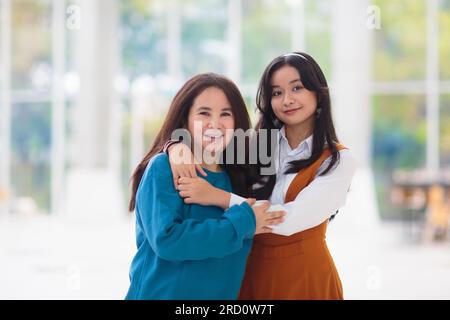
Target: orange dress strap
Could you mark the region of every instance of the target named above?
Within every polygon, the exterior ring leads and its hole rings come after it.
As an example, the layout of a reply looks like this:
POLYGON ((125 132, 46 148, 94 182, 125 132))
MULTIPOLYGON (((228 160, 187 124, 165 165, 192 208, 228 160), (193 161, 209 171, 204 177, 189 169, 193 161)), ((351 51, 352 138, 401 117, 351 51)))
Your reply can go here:
MULTIPOLYGON (((285 203, 293 201, 301 190, 307 186, 314 178, 315 174, 324 161, 332 154, 329 148, 325 148, 321 156, 310 166, 299 171, 291 183, 286 193, 285 198, 285 203), (311 179, 304 179, 305 175, 311 179)), ((343 149, 348 149, 341 144, 336 144, 337 150, 339 151, 343 149)))

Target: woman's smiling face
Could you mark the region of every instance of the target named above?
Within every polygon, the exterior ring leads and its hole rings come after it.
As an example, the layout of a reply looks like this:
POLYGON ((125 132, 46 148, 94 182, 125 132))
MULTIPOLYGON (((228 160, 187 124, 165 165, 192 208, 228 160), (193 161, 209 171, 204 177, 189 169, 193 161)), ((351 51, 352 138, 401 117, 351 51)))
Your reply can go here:
POLYGON ((296 68, 289 65, 284 65, 273 73, 271 80, 272 93, 271 100, 271 104, 273 111, 277 118, 287 126, 293 126, 301 124, 305 124, 314 125, 315 115, 317 107, 317 100, 315 92, 305 89, 301 81, 300 75, 296 68))
POLYGON ((231 140, 235 126, 234 115, 230 104, 225 94, 221 89, 214 87, 209 87, 201 92, 194 100, 192 107, 190 109, 188 119, 188 130, 194 142, 197 146, 201 146, 202 150, 206 150, 210 152, 222 152, 231 140))

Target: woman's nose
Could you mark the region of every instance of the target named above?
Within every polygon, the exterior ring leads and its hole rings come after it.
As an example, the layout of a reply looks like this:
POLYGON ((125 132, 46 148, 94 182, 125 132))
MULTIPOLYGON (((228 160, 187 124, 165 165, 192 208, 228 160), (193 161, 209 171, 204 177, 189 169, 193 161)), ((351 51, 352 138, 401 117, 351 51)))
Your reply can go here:
POLYGON ((220 119, 213 118, 212 117, 208 123, 207 128, 210 129, 215 129, 219 127, 220 125, 220 119))
POLYGON ((293 102, 292 98, 291 98, 290 94, 286 93, 284 96, 283 103, 286 106, 288 106, 292 104, 293 102))

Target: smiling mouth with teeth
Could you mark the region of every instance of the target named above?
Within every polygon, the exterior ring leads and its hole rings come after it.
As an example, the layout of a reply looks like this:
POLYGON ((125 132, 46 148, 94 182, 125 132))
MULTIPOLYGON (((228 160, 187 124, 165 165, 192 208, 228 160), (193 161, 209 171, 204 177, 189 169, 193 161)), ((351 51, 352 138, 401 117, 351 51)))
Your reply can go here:
POLYGON ((214 141, 215 140, 221 139, 224 136, 222 135, 204 135, 204 137, 208 140, 214 141))
POLYGON ((205 140, 209 140, 214 141, 222 138, 223 137, 223 133, 215 130, 213 132, 212 130, 209 132, 205 132, 204 135, 203 134, 205 140))

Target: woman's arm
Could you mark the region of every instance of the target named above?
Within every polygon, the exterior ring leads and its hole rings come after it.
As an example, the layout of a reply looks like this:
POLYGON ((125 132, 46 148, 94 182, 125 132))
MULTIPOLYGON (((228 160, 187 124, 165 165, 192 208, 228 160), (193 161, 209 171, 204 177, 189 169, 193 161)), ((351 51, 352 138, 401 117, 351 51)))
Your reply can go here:
MULTIPOLYGON (((202 178, 198 177, 194 178, 184 177, 178 180, 178 189, 180 196, 184 198, 184 203, 188 204, 192 204, 209 205, 217 206, 225 210, 232 206, 230 204, 231 193, 221 189, 213 186, 206 180, 202 178)), ((245 197, 243 202, 247 200, 245 197)))
MULTIPOLYGON (((287 214, 283 223, 273 227, 273 233, 288 236, 314 227, 322 223, 328 219, 341 207, 345 205, 347 193, 349 189, 356 167, 355 161, 347 149, 340 151, 340 161, 338 165, 327 174, 323 176, 317 175, 313 181, 297 195, 294 201, 289 202, 282 205, 287 214)), ((329 158, 322 167, 328 164, 329 158)))
MULTIPOLYGON (((298 194, 295 200, 281 205, 283 210, 287 212, 284 222, 272 227, 273 233, 287 236, 299 232, 315 227, 331 217, 336 211, 345 204, 347 194, 355 169, 355 161, 347 149, 339 152, 341 157, 339 164, 325 176, 318 175, 311 183, 298 194)), ((225 209, 233 206, 242 204, 247 199, 234 194, 218 189, 209 184, 206 180, 199 178, 180 178, 179 185, 180 194, 184 199, 185 203, 194 203, 206 205, 215 205, 225 209)), ((322 167, 326 167, 329 162, 328 158, 322 167)))
POLYGON ((182 214, 183 202, 174 188, 172 182, 169 164, 165 154, 154 159, 151 166, 143 177, 137 197, 137 211, 145 233, 148 240, 157 255, 164 259, 176 261, 187 260, 200 260, 213 257, 219 258, 237 251, 242 247, 243 240, 252 236, 255 231, 255 217, 252 209, 247 202, 226 211, 221 219, 208 219, 201 221, 193 219, 183 219, 182 214))
POLYGON ((189 147, 182 143, 171 143, 173 144, 165 143, 169 147, 165 148, 167 152, 173 177, 173 182, 175 189, 179 190, 182 197, 185 198, 185 203, 190 204, 194 203, 204 205, 212 205, 220 207, 225 210, 235 204, 240 204, 246 200, 246 199, 212 186, 205 179, 197 179, 196 169, 204 176, 208 176, 196 161, 189 147), (186 161, 186 159, 191 159, 191 161, 186 161))
POLYGON ((168 159, 166 155, 158 155, 153 161, 143 177, 137 195, 137 218, 142 225, 147 238, 155 253, 163 259, 175 261, 190 260, 200 260, 213 257, 220 258, 241 249, 244 239, 250 238, 256 233, 264 233, 271 232, 270 226, 280 223, 283 219, 284 213, 279 211, 266 213, 267 207, 258 207, 254 209, 246 202, 238 206, 234 206, 225 211, 220 219, 208 219, 204 220, 186 219, 182 217, 183 201, 173 187, 168 159))

